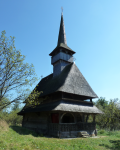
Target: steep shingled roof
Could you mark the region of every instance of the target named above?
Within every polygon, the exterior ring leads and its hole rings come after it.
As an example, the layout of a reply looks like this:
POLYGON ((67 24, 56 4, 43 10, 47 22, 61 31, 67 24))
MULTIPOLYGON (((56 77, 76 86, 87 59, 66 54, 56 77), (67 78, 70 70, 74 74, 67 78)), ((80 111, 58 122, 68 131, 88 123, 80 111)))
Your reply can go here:
POLYGON ((18 113, 18 115, 23 115, 25 113, 37 112, 52 111, 59 111, 74 112, 86 113, 90 114, 88 113, 93 114, 103 114, 103 112, 97 108, 97 107, 93 105, 93 103, 78 102, 74 101, 64 100, 60 100, 58 101, 52 102, 44 104, 41 104, 37 106, 34 108, 25 108, 25 109, 23 108, 21 112, 18 113))
POLYGON ((97 96, 88 83, 84 77, 75 64, 76 63, 72 63, 68 65, 67 65, 60 74, 54 77, 53 78, 53 74, 51 74, 48 76, 42 79, 39 83, 37 87, 38 92, 39 91, 43 91, 43 92, 40 96, 40 97, 45 96, 52 93, 60 91, 63 92, 79 95, 83 96, 87 96, 93 98, 97 98, 97 96))

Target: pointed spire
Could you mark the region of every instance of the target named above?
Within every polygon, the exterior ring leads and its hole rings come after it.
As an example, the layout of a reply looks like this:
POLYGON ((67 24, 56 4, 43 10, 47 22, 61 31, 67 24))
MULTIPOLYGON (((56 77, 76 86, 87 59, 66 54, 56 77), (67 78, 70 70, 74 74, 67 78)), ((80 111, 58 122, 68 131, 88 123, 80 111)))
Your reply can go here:
POLYGON ((58 41, 58 46, 62 43, 66 44, 67 45, 66 37, 64 24, 63 15, 63 11, 61 14, 61 19, 59 32, 58 41))

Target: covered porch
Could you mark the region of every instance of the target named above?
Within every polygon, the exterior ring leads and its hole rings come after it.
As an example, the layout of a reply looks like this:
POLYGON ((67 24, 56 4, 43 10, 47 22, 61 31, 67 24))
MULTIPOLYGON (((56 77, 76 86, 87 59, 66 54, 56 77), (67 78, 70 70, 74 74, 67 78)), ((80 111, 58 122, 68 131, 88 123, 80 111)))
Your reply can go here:
POLYGON ((70 137, 75 138, 73 137, 78 137, 82 136, 80 134, 81 131, 84 131, 91 136, 95 136, 96 125, 95 120, 95 114, 86 114, 78 113, 65 112, 61 113, 51 113, 51 123, 48 123, 48 132, 50 136, 52 136, 62 138, 66 138, 70 137))
POLYGON ((95 136, 95 128, 96 124, 94 123, 82 123, 76 124, 78 123, 74 124, 71 124, 73 123, 69 124, 66 123, 64 124, 50 123, 49 126, 49 135, 61 138, 66 138, 71 137, 75 138, 73 137, 80 137, 80 136, 79 132, 82 131, 86 131, 89 135, 94 136, 95 136))

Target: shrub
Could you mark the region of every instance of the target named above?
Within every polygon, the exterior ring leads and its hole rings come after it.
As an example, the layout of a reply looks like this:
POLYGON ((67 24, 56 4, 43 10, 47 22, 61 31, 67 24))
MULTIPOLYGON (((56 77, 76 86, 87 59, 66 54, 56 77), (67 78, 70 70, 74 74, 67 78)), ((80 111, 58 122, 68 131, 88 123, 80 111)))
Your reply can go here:
POLYGON ((16 111, 11 111, 10 113, 6 112, 1 112, 0 115, 0 119, 4 120, 10 125, 18 125, 22 124, 22 121, 23 117, 19 115, 17 115, 18 111, 19 110, 14 110, 16 111))
POLYGON ((99 134, 104 134, 105 132, 105 130, 101 130, 100 129, 99 134))
POLYGON ((0 119, 0 132, 3 131, 7 131, 9 127, 6 121, 0 119))

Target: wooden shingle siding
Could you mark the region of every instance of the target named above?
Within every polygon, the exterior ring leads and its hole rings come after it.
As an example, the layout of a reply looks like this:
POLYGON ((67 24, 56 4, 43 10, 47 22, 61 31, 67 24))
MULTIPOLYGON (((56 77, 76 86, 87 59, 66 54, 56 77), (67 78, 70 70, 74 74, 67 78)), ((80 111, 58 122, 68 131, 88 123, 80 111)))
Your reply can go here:
POLYGON ((62 52, 59 52, 58 54, 52 57, 51 58, 51 63, 53 64, 57 61, 61 59, 62 60, 68 61, 69 62, 73 62, 73 56, 70 55, 62 52))
POLYGON ((53 77, 60 74, 62 70, 66 67, 66 65, 70 64, 69 63, 62 61, 61 62, 54 65, 53 70, 53 77))
POLYGON ((37 113, 27 113, 24 115, 23 126, 24 127, 32 129, 35 129, 47 131, 48 127, 48 116, 44 113, 40 113, 40 115, 37 115, 37 113))

